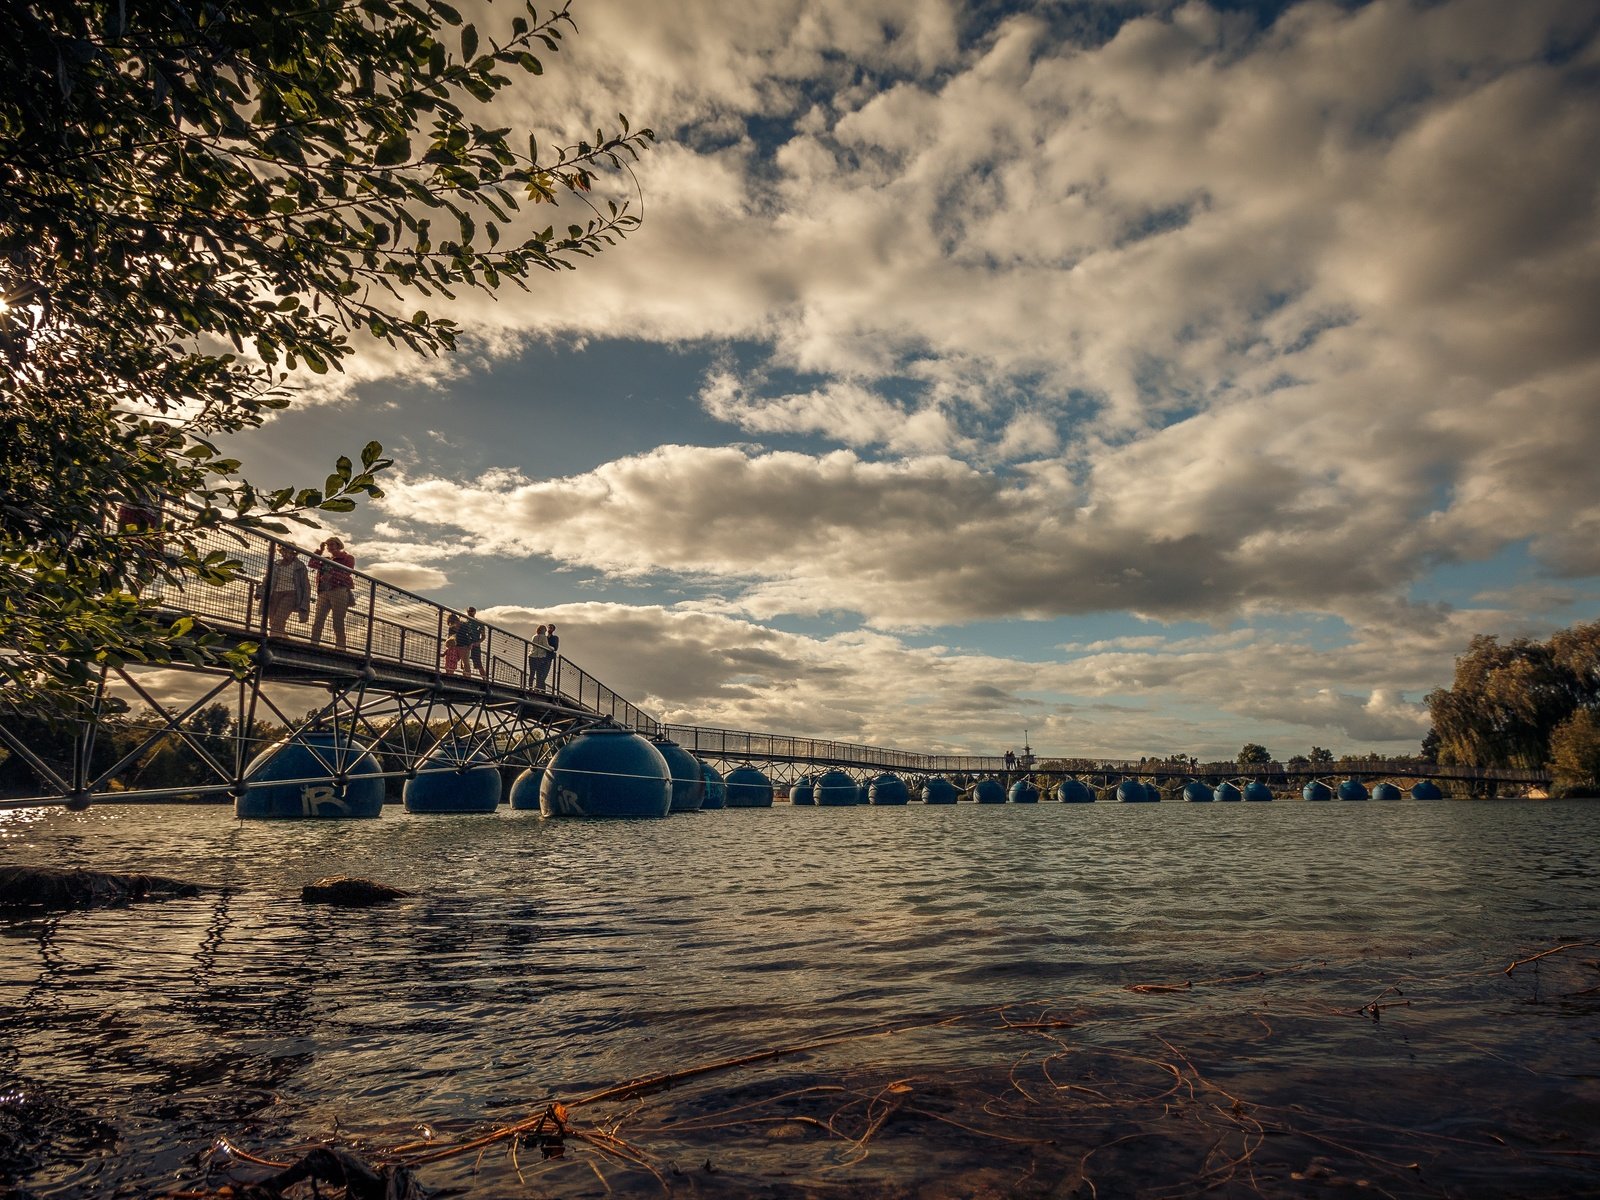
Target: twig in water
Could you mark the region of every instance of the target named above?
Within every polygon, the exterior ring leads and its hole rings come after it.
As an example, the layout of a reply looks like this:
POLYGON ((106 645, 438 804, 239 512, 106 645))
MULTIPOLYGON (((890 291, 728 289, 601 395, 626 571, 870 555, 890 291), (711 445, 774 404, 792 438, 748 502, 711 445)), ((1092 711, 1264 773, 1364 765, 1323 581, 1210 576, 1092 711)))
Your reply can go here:
POLYGON ((1579 948, 1600 946, 1600 941, 1591 940, 1578 942, 1564 943, 1528 957, 1514 961, 1505 968, 1503 974, 1512 975, 1516 969, 1522 966, 1556 954, 1579 948))

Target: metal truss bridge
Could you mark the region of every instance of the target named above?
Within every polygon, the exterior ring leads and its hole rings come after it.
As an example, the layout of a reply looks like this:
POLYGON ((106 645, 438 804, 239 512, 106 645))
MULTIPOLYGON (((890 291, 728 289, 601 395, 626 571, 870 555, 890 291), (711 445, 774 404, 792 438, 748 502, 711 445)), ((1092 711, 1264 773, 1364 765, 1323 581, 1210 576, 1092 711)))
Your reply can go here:
POLYGON ((1412 760, 1366 760, 1306 765, 1062 760, 923 754, 843 742, 683 725, 664 725, 563 656, 556 656, 540 678, 531 641, 485 622, 481 675, 445 674, 443 664, 450 608, 353 569, 355 601, 346 618, 345 650, 310 642, 298 628, 281 637, 269 634, 265 603, 279 539, 255 530, 226 527, 200 533, 203 550, 214 549, 243 563, 243 572, 229 584, 149 589, 142 598, 171 619, 189 615, 233 647, 256 646, 244 677, 222 668, 177 662, 166 668, 196 675, 198 696, 180 710, 159 703, 139 670, 109 668, 103 673, 94 714, 76 727, 68 747, 49 748, 32 740, 17 719, 0 711, 0 745, 27 764, 38 783, 37 794, 0 799, 0 808, 162 800, 178 797, 234 797, 248 791, 247 767, 263 746, 253 731, 270 724, 275 738, 334 727, 379 750, 384 776, 406 778, 437 769, 428 759, 444 727, 457 744, 502 767, 533 766, 545 760, 554 744, 591 725, 613 723, 651 737, 668 736, 700 759, 724 769, 745 763, 762 766, 780 786, 818 769, 840 768, 862 778, 886 771, 921 779, 932 776, 1078 776, 1102 780, 1258 779, 1269 784, 1338 776, 1452 781, 1470 789, 1545 786, 1550 778, 1541 772, 1424 765, 1412 760), (134 766, 163 743, 190 754, 199 780, 181 786, 141 787, 134 766), (160 719, 106 754, 114 698, 142 700, 160 719), (227 753, 192 726, 196 713, 219 702, 230 707, 232 721, 227 753), (289 697, 309 689, 319 703, 295 713, 289 697))

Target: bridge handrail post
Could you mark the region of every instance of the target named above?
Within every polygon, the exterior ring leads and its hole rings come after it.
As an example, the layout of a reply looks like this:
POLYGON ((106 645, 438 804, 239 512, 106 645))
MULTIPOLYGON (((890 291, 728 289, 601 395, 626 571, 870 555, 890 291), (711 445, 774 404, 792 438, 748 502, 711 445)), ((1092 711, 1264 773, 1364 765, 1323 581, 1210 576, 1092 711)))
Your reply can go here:
MULTIPOLYGON (((275 573, 278 563, 275 543, 269 540, 267 555, 267 567, 259 609, 259 632, 262 640, 265 641, 268 633, 268 608, 270 601, 275 573)), ((250 628, 251 620, 247 618, 246 628, 250 628)))
POLYGON ((376 619, 376 580, 368 577, 367 584, 368 598, 365 637, 363 656, 366 662, 370 666, 372 655, 372 648, 376 619))
POLYGON ((436 618, 436 631, 435 652, 433 662, 433 670, 436 678, 442 678, 441 657, 443 652, 444 640, 445 611, 443 606, 435 604, 436 618))

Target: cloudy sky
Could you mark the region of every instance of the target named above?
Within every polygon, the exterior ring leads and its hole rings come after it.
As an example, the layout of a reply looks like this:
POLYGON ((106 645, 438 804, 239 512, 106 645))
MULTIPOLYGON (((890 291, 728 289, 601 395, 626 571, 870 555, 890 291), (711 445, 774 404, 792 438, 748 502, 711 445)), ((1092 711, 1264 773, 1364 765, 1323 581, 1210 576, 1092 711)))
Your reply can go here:
POLYGON ((555 619, 571 658, 666 721, 852 739, 910 749, 995 752, 1028 739, 1044 754, 1230 756, 1248 739, 1286 757, 1318 743, 1340 752, 1412 752, 1428 727, 1423 700, 1474 633, 1537 634, 1600 614, 1600 6, 1589 0, 953 3, 945 0, 576 0, 578 32, 519 103, 542 129, 612 126, 619 110, 661 138, 636 168, 645 225, 615 250, 520 293, 465 298, 450 312, 473 336, 452 360, 415 360, 364 348, 347 372, 237 447, 258 484, 315 483, 332 457, 377 437, 398 459, 385 499, 339 521, 363 567, 522 632, 555 619))

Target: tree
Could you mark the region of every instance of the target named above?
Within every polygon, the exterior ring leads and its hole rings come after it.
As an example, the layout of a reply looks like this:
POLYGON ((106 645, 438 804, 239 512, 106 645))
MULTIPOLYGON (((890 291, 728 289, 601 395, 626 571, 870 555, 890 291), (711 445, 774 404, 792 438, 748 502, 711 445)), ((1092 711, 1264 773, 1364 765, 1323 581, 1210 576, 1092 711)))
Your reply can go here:
POLYGON ((1237 766, 1244 767, 1270 764, 1273 760, 1271 753, 1264 746, 1254 743, 1246 743, 1237 756, 1236 760, 1237 766))
POLYGON ((1565 630, 1544 644, 1522 637, 1503 644, 1493 636, 1474 636, 1466 653, 1457 658, 1453 686, 1434 690, 1427 698, 1438 743, 1438 762, 1499 767, 1540 768, 1547 762, 1552 732, 1578 708, 1600 704, 1600 622, 1565 630))
POLYGON ((530 5, 503 29, 482 34, 442 0, 305 0, 290 17, 275 0, 15 0, 0 7, 0 442, 0 677, 12 710, 72 715, 99 666, 180 659, 245 666, 249 647, 231 653, 194 621, 165 622, 139 597, 156 579, 198 587, 234 576, 241 564, 201 540, 226 518, 281 531, 313 510, 348 512, 388 463, 375 441, 355 461, 341 455, 321 487, 256 489, 216 447, 216 438, 255 427, 293 396, 291 370, 338 370, 357 332, 425 354, 454 349, 458 327, 427 309, 467 288, 493 292, 599 252, 638 224, 627 203, 595 196, 605 172, 623 171, 654 134, 628 128, 545 148, 492 123, 494 98, 518 76, 536 77, 573 23, 566 7, 542 16, 530 5), (563 197, 585 205, 584 222, 540 228, 531 211, 563 197))
POLYGON ((1335 757, 1331 750, 1318 746, 1313 746, 1309 753, 1309 762, 1314 765, 1329 765, 1335 761, 1335 757))
POLYGON ((1600 715, 1592 709, 1579 709, 1553 731, 1550 746, 1550 764, 1555 784, 1566 794, 1600 794, 1600 715))

